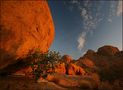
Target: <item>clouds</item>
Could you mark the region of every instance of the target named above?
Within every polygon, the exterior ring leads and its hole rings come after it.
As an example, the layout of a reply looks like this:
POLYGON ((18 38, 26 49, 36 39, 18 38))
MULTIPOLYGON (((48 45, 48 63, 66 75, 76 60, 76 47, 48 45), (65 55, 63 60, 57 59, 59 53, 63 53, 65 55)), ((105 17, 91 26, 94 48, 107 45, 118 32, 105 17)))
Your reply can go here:
POLYGON ((81 12, 81 17, 83 21, 83 28, 84 30, 87 34, 96 28, 99 22, 100 23, 103 19, 103 14, 100 13, 101 7, 100 5, 102 2, 97 1, 99 2, 96 1, 94 2, 95 1, 91 2, 88 1, 89 2, 85 1, 87 2, 84 2, 84 7, 80 6, 83 8, 79 11, 81 12))
POLYGON ((80 1, 82 0, 78 1, 80 0, 71 0, 70 3, 71 6, 73 11, 74 10, 76 9, 73 9, 74 7, 77 8, 81 17, 82 23, 81 34, 79 34, 77 39, 78 47, 77 45, 78 50, 82 50, 84 48, 85 44, 87 41, 87 37, 89 33, 93 33, 93 32, 99 25, 102 21, 112 23, 113 21, 113 17, 116 16, 121 16, 123 12, 122 9, 122 0, 116 1, 104 1, 102 0, 98 1, 84 0, 80 1))
POLYGON ((122 0, 118 0, 116 1, 110 1, 110 3, 109 7, 110 5, 109 10, 109 15, 107 17, 108 22, 110 22, 110 24, 113 20, 112 19, 114 18, 111 18, 115 16, 116 17, 122 16, 123 11, 122 8, 122 2, 123 4, 122 0))
POLYGON ((87 12, 85 8, 82 8, 81 15, 82 16, 86 16, 87 14, 87 12))
POLYGON ((123 2, 121 1, 119 1, 118 3, 117 10, 117 14, 116 12, 117 16, 123 15, 121 14, 123 13, 122 6, 123 2))
POLYGON ((70 3, 73 4, 80 4, 78 0, 71 0, 70 3))
POLYGON ((94 28, 95 29, 99 22, 101 22, 102 19, 103 21, 103 16, 102 18, 99 12, 100 8, 100 7, 98 4, 96 9, 95 7, 93 8, 92 8, 93 6, 93 4, 89 2, 89 0, 88 1, 84 1, 83 3, 84 5, 83 6, 79 5, 78 8, 79 9, 83 24, 82 26, 82 30, 81 34, 78 38, 77 40, 78 44, 77 48, 79 49, 77 50, 82 50, 84 47, 86 40, 85 38, 87 37, 88 33, 93 33, 94 28), (93 14, 93 13, 92 9, 94 10, 97 12, 93 14))
POLYGON ((78 38, 77 43, 78 41, 78 46, 76 47, 80 50, 82 50, 82 47, 83 49, 85 42, 85 37, 86 39, 85 35, 86 37, 86 33, 82 33, 78 38))

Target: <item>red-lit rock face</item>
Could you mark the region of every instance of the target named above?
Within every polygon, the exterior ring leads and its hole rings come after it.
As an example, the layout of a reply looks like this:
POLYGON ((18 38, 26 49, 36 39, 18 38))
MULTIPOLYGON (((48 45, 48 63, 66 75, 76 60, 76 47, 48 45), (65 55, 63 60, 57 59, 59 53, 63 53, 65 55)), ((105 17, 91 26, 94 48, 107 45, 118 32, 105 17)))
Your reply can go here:
POLYGON ((67 72, 68 70, 68 75, 84 75, 85 73, 84 69, 79 66, 78 66, 74 64, 69 64, 68 68, 67 72))
POLYGON ((98 54, 107 55, 113 55, 117 53, 118 51, 119 53, 119 49, 116 47, 111 46, 107 45, 106 46, 100 47, 97 52, 98 54))
POLYGON ((70 63, 72 61, 72 57, 68 55, 64 55, 62 58, 65 63, 70 63))
POLYGON ((84 59, 79 59, 79 62, 78 60, 76 64, 79 66, 84 67, 93 68, 95 65, 93 61, 87 58, 82 58, 84 59))
POLYGON ((55 70, 56 73, 60 73, 65 74, 66 72, 65 63, 60 63, 62 64, 57 64, 55 70))
POLYGON ((11 1, 7 0, 9 1, 1 1, 1 12, 0 29, 1 27, 0 34, 0 69, 4 68, 10 64, 15 63, 15 62, 18 58, 22 58, 27 55, 30 50, 34 49, 39 48, 41 52, 46 52, 50 46, 54 38, 54 26, 52 18, 47 2, 43 0, 33 1, 35 0, 29 0, 25 1, 15 0, 11 1))

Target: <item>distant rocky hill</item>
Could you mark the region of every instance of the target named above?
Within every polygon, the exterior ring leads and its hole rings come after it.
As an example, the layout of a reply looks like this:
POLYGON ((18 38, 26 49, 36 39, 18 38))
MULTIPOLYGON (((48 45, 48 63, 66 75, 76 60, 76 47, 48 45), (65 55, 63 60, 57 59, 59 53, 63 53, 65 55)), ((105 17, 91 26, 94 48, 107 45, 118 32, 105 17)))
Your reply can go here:
POLYGON ((109 79, 111 80, 119 78, 123 76, 123 51, 118 51, 120 50, 116 47, 105 45, 107 46, 104 46, 98 49, 97 52, 96 52, 92 50, 88 50, 86 54, 82 57, 79 58, 76 62, 76 64, 84 68, 84 67, 89 69, 93 71, 91 72, 96 72, 100 74, 101 77, 102 75, 102 79, 109 79))

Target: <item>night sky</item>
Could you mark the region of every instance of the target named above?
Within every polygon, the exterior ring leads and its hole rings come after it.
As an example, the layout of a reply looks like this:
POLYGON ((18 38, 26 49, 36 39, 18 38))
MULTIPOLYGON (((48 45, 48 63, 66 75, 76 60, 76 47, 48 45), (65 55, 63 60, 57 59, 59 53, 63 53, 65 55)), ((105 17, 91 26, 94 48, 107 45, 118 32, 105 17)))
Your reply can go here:
POLYGON ((90 0, 49 0, 48 3, 51 10, 52 15, 55 27, 55 38, 53 43, 50 49, 51 50, 59 51, 62 55, 66 54, 70 55, 75 59, 79 58, 81 56, 89 49, 95 50, 95 51, 100 47, 104 45, 112 45, 118 47, 121 51, 122 49, 122 12, 122 1, 120 0, 119 1, 117 0, 116 1, 112 0, 113 1, 105 0, 94 0, 96 1, 90 0))

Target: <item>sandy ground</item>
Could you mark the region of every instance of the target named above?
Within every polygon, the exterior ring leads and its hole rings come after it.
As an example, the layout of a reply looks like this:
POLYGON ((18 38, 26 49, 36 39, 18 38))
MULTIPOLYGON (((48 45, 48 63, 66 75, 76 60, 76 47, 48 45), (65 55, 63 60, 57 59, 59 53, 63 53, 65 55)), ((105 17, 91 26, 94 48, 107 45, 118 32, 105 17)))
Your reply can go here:
POLYGON ((52 82, 44 81, 43 81, 39 83, 38 83, 33 79, 25 77, 19 76, 9 76, 5 77, 0 77, 0 90, 70 90, 59 86, 52 82))

